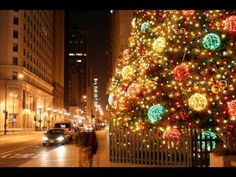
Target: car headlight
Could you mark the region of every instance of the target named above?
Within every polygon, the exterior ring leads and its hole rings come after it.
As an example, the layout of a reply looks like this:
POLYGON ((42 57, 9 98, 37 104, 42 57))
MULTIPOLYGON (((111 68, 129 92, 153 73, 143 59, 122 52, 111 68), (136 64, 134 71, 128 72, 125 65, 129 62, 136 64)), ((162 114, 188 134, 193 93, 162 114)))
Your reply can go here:
POLYGON ((43 136, 42 139, 43 141, 47 141, 49 139, 45 136, 43 136))
POLYGON ((63 141, 64 139, 65 138, 61 136, 56 139, 58 141, 63 141))

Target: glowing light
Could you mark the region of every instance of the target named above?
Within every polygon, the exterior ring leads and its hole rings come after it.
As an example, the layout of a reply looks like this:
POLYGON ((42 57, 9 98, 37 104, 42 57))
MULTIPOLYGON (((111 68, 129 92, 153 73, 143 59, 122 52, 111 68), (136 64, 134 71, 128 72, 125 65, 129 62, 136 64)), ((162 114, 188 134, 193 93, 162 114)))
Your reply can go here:
POLYGON ((189 99, 188 103, 190 108, 191 108, 196 111, 202 111, 206 108, 208 103, 207 104, 207 99, 204 95, 197 93, 196 93, 192 95, 189 99))
POLYGON ((190 75, 189 68, 183 63, 179 65, 177 65, 174 69, 174 79, 178 81, 181 81, 189 79, 190 75))
POLYGON ((159 53, 163 52, 166 47, 166 39, 163 37, 159 37, 153 42, 152 47, 152 48, 155 52, 159 53))
POLYGON ((123 79, 132 79, 132 78, 134 75, 135 71, 133 67, 128 65, 129 66, 124 66, 124 68, 122 70, 122 75, 123 79))
POLYGON ((220 37, 216 34, 214 33, 208 33, 203 39, 202 43, 204 47, 204 48, 212 50, 215 50, 220 47, 221 43, 220 37))
POLYGON ((225 27, 227 31, 232 32, 236 32, 236 16, 232 16, 228 17, 225 21, 225 27))
POLYGON ((156 105, 155 105, 150 108, 149 107, 148 113, 148 117, 151 123, 155 123, 156 121, 161 120, 164 113, 164 107, 162 105, 158 104, 156 105))

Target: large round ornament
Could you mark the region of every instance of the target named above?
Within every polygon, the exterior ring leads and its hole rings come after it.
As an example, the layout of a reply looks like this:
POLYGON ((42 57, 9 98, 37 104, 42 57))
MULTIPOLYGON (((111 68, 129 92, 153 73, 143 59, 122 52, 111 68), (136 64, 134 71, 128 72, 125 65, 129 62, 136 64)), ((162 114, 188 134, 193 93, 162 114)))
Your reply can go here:
POLYGON ((236 32, 236 16, 231 16, 227 18, 226 17, 225 23, 225 27, 227 31, 232 32, 236 32))
POLYGON ((133 83, 128 87, 127 91, 127 95, 131 98, 134 98, 139 94, 141 90, 139 85, 137 83, 133 83))
POLYGON ((172 141, 179 140, 181 136, 181 131, 179 129, 175 128, 171 128, 166 130, 165 131, 163 134, 163 139, 172 140, 172 141))
POLYGON ((208 101, 207 103, 207 99, 204 95, 197 93, 194 94, 189 98, 188 103, 189 107, 196 111, 202 111, 207 107, 208 101))
POLYGON ((217 94, 221 92, 221 90, 222 90, 220 85, 214 84, 216 85, 212 85, 211 87, 211 91, 215 94, 217 94))
POLYGON ((164 107, 162 105, 158 104, 156 105, 155 105, 149 108, 148 113, 148 117, 151 123, 155 123, 157 121, 162 119, 164 112, 164 107))
POLYGON ((182 14, 186 16, 190 16, 194 14, 195 11, 193 10, 182 10, 182 14))
POLYGON ((230 116, 236 116, 236 100, 233 100, 227 103, 228 108, 228 112, 230 116))
POLYGON ((127 80, 132 79, 133 75, 134 77, 135 72, 134 68, 132 66, 126 65, 128 66, 124 66, 122 70, 122 75, 123 79, 127 79, 125 80, 129 79, 127 80))
POLYGON ((208 35, 207 33, 203 39, 202 43, 204 47, 205 48, 211 50, 215 50, 220 47, 221 43, 220 37, 216 34, 214 33, 208 33, 208 35))
POLYGON ((159 37, 155 40, 154 41, 152 45, 152 49, 156 52, 159 53, 163 52, 166 47, 167 43, 166 45, 166 39, 163 37, 159 37))
POLYGON ((143 22, 145 23, 142 23, 141 27, 141 31, 144 32, 145 32, 149 29, 150 25, 148 22, 143 22))
POLYGON ((186 64, 182 63, 183 64, 178 65, 175 67, 173 73, 174 71, 174 79, 178 81, 181 81, 188 80, 190 76, 190 74, 188 66, 186 64))
MULTIPOLYGON (((205 140, 206 138, 206 141, 202 141, 201 143, 202 145, 202 149, 205 150, 207 149, 207 151, 210 151, 216 148, 216 143, 215 141, 217 138, 216 134, 214 132, 207 130, 208 131, 203 131, 202 134, 202 139, 205 140), (210 139, 212 140, 209 140, 210 139)), ((199 144, 200 146, 200 143, 199 144)))

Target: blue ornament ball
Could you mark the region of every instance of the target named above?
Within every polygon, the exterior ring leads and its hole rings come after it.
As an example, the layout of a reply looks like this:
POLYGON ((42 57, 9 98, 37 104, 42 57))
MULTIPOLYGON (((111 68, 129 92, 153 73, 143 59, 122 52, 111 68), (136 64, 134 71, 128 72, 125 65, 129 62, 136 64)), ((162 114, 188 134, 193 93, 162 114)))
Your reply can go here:
POLYGON ((148 113, 148 119, 149 119, 151 123, 155 123, 157 121, 162 119, 164 112, 164 107, 162 105, 158 104, 156 105, 155 105, 149 108, 148 113))
POLYGON ((150 26, 150 24, 148 22, 144 22, 143 24, 142 22, 141 29, 142 32, 146 32, 146 31, 150 26))
POLYGON ((207 33, 203 39, 202 43, 204 48, 211 50, 215 50, 220 47, 221 43, 221 39, 220 38, 217 34, 213 33, 208 33, 208 35, 207 33))

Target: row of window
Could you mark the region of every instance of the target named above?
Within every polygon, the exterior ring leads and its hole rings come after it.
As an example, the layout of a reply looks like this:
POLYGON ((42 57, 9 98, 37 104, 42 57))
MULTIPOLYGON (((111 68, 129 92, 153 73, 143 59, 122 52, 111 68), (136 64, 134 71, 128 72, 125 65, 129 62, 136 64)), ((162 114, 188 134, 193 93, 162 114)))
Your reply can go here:
POLYGON ((46 76, 45 78, 45 75, 40 72, 33 67, 29 64, 24 61, 23 64, 24 67, 31 72, 36 75, 43 80, 48 83, 51 84, 50 78, 49 80, 46 76))
MULTIPOLYGON (((46 35, 48 34, 52 34, 52 29, 50 28, 51 26, 43 19, 45 18, 41 18, 41 20, 39 20, 36 17, 35 13, 30 12, 32 13, 27 16, 27 30, 26 28, 26 24, 24 24, 24 30, 27 31, 28 35, 33 36, 32 33, 32 31, 30 32, 29 26, 31 26, 33 30, 33 32, 37 34, 42 41, 43 39, 44 44, 46 44, 47 48, 48 48, 52 47, 49 45, 52 41, 51 35, 46 35), (29 18, 33 16, 35 18, 37 19, 35 20, 30 20, 33 18, 29 18), (42 23, 40 22, 43 21, 42 23), (43 23, 44 25, 41 24, 43 23)), ((27 13, 25 12, 24 12, 25 14, 27 13)), ((26 19, 26 14, 25 17, 26 19)))

